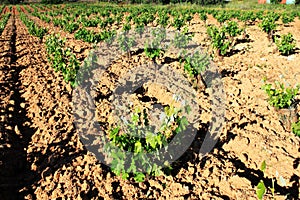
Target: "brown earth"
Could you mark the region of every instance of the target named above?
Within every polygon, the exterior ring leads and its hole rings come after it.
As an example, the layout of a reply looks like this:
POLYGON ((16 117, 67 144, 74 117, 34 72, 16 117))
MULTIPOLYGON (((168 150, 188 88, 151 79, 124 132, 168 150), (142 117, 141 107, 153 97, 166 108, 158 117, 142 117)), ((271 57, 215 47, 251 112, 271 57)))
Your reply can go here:
MULTIPOLYGON (((272 179, 276 179, 276 172, 286 180, 287 185, 283 186, 279 181, 275 183, 275 199, 299 199, 300 139, 290 132, 284 129, 274 108, 268 105, 266 94, 260 89, 263 84, 261 80, 265 77, 271 82, 278 80, 284 80, 292 85, 300 82, 300 50, 288 57, 279 55, 275 45, 268 40, 266 35, 256 25, 247 27, 246 31, 249 35, 249 40, 239 44, 236 53, 221 60, 215 59, 225 87, 226 99, 226 124, 222 131, 220 140, 212 152, 200 161, 196 150, 191 150, 198 148, 210 120, 211 110, 208 105, 209 91, 199 91, 197 96, 199 104, 203 104, 203 113, 201 113, 201 123, 204 127, 188 152, 182 156, 171 172, 172 176, 151 177, 143 183, 137 183, 132 180, 123 180, 115 175, 105 166, 97 161, 94 155, 87 152, 79 140, 78 134, 73 124, 74 119, 72 114, 71 101, 72 90, 63 80, 62 75, 51 68, 48 62, 44 45, 40 43, 39 39, 29 35, 24 25, 17 16, 13 15, 9 21, 1 37, 0 64, 1 96, 0 115, 1 119, 0 140, 0 195, 2 199, 55 199, 59 198, 82 199, 137 199, 141 198, 164 199, 256 199, 255 187, 261 179, 270 187, 272 179), (267 169, 264 177, 259 168, 264 159, 267 163, 267 169)), ((77 57, 84 58, 90 45, 74 39, 73 35, 63 32, 49 24, 43 23, 36 18, 32 17, 41 25, 56 33, 60 32, 62 37, 67 37, 69 46, 80 48, 77 57)), ((198 21, 194 22, 189 31, 196 32, 194 40, 207 48, 205 29, 202 22, 198 21)), ((280 26, 277 33, 291 32, 297 40, 297 46, 300 47, 300 21, 297 20, 288 27, 280 26)), ((120 74, 136 61, 141 62, 140 58, 133 57, 131 61, 117 62, 110 70, 116 74, 120 74)), ((97 106, 105 122, 107 118, 104 98, 97 106)), ((109 90, 113 90, 112 86, 116 79, 111 78, 104 81, 109 90)), ((273 199, 269 190, 266 199, 273 199)), ((156 97, 162 99, 162 95, 158 93, 156 97)))
POLYGON ((2 11, 1 15, 4 14, 8 13, 9 11, 10 13, 9 7, 7 5, 2 11))
POLYGON ((21 11, 25 13, 26 14, 28 14, 27 10, 23 7, 25 6, 20 6, 21 11))

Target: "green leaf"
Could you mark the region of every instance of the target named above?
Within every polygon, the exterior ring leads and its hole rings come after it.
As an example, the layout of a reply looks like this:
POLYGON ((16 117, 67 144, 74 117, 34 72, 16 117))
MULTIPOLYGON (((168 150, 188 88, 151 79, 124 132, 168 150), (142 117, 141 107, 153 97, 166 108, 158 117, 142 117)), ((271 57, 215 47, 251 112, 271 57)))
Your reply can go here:
POLYGON ((264 195, 266 192, 266 188, 264 183, 262 180, 258 183, 257 187, 256 192, 257 197, 261 200, 262 200, 264 195))
POLYGON ((122 174, 122 179, 126 180, 127 178, 128 180, 129 174, 123 171, 122 174))
POLYGON ((154 149, 155 148, 157 143, 156 142, 156 135, 150 132, 149 131, 146 135, 146 143, 149 144, 150 144, 150 146, 154 149))
POLYGON ((135 181, 139 182, 143 182, 145 178, 145 175, 143 173, 139 172, 137 172, 136 174, 135 172, 134 179, 135 181))
POLYGON ((191 112, 191 108, 188 104, 185 108, 186 113, 189 114, 191 112))
POLYGON ((135 144, 135 153, 139 153, 142 152, 142 148, 143 150, 141 142, 139 141, 138 140, 135 144))
POLYGON ((128 172, 134 172, 132 173, 136 172, 136 167, 135 160, 136 159, 132 158, 130 167, 129 168, 127 171, 128 172))
POLYGON ((264 160, 261 164, 260 170, 263 172, 265 171, 266 167, 266 161, 264 160))
POLYGON ((300 119, 298 122, 294 123, 292 123, 292 132, 296 135, 300 137, 300 119))

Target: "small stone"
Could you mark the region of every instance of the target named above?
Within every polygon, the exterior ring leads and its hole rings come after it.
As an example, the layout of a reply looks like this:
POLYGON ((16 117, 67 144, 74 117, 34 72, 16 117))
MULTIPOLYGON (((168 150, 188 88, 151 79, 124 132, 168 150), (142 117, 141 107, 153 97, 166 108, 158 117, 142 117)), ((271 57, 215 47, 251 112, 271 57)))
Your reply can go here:
POLYGON ((287 60, 291 61, 294 60, 295 56, 293 55, 290 56, 289 57, 288 55, 287 60))
POLYGON ((81 53, 82 51, 81 47, 77 45, 74 47, 74 52, 77 53, 81 53))
POLYGON ((266 58, 260 58, 260 60, 264 61, 268 61, 267 60, 266 58))
POLYGON ((15 133, 18 135, 22 134, 21 133, 17 125, 16 124, 14 131, 15 129, 15 133))

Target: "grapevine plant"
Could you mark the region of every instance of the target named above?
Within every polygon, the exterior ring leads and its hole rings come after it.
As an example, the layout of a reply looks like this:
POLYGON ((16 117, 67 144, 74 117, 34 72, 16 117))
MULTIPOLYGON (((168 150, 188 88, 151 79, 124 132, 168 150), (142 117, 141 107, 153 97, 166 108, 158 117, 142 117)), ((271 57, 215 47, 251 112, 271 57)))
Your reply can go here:
POLYGON ((269 98, 268 100, 271 106, 273 106, 278 109, 281 109, 288 108, 294 103, 294 99, 297 94, 299 91, 300 87, 298 86, 294 87, 296 88, 285 87, 284 84, 277 81, 275 83, 275 87, 271 84, 266 84, 262 86, 262 88, 267 94, 269 98))
POLYGON ((275 38, 275 42, 281 54, 286 56, 291 54, 295 51, 296 43, 295 39, 294 39, 292 34, 290 33, 289 33, 285 35, 281 35, 280 38, 275 38))
POLYGON ((300 117, 298 121, 299 122, 292 123, 292 132, 296 135, 300 137, 300 117))
MULTIPOLYGON (((139 108, 135 110, 131 117, 131 121, 127 122, 126 121, 125 130, 122 129, 117 125, 111 128, 109 132, 109 138, 110 142, 106 144, 105 149, 109 157, 113 159, 111 163, 111 169, 117 176, 121 175, 123 179, 128 179, 132 174, 135 181, 140 182, 144 181, 146 174, 153 176, 164 175, 163 168, 170 168, 170 165, 166 164, 163 167, 157 164, 147 156, 147 153, 151 153, 159 157, 159 150, 169 143, 175 135, 185 130, 188 124, 187 118, 182 115, 182 110, 173 106, 167 106, 164 108, 165 116, 162 120, 162 124, 156 133, 154 127, 150 126, 147 111, 145 108, 142 112, 139 108), (133 153, 133 156, 127 156, 123 151, 128 151, 133 153), (139 168, 143 168, 145 172, 140 171, 139 168)), ((184 109, 188 110, 188 106, 184 109)))
POLYGON ((77 85, 76 79, 76 75, 79 69, 80 64, 75 55, 70 48, 66 47, 65 46, 66 39, 62 39, 57 35, 51 35, 47 38, 46 43, 46 48, 48 56, 48 59, 52 65, 56 72, 57 71, 61 71, 64 79, 66 82, 70 82, 71 86, 74 87, 77 85))
POLYGON ((166 38, 166 30, 164 29, 156 29, 152 30, 152 36, 154 37, 150 44, 150 42, 148 40, 145 44, 144 51, 147 57, 151 58, 154 62, 156 58, 160 56, 161 53, 163 53, 163 51, 160 46, 160 45, 166 38))
POLYGON ((136 45, 135 38, 130 36, 128 33, 129 32, 124 32, 118 36, 117 40, 120 47, 122 51, 126 52, 128 58, 132 57, 131 56, 131 51, 130 51, 132 47, 136 45))
POLYGON ((284 25, 288 25, 290 23, 294 21, 294 15, 289 14, 285 13, 283 13, 281 17, 282 22, 284 25))
POLYGON ((208 55, 202 54, 198 51, 196 51, 193 55, 189 56, 185 59, 184 65, 184 69, 189 75, 191 77, 196 79, 198 88, 201 88, 201 83, 205 84, 205 82, 201 74, 201 73, 205 71, 210 63, 208 55))
POLYGON ((274 16, 268 15, 270 16, 266 16, 259 25, 263 31, 267 33, 268 34, 268 38, 271 39, 277 26, 276 22, 276 18, 272 17, 274 16))
POLYGON ((8 14, 4 14, 0 20, 0 35, 1 35, 7 23, 9 18, 10 18, 11 13, 6 13, 8 14))
POLYGON ((218 28, 218 27, 214 25, 210 26, 207 27, 207 32, 211 40, 213 48, 217 49, 217 54, 220 56, 224 56, 235 44, 235 40, 233 39, 242 33, 242 29, 239 28, 237 23, 233 21, 225 23, 224 23, 222 27, 218 28))
POLYGON ((46 35, 48 31, 47 29, 43 27, 39 27, 39 26, 34 23, 36 22, 34 22, 27 17, 24 13, 20 13, 20 17, 22 21, 26 26, 28 28, 28 32, 32 35, 36 36, 36 37, 40 38, 41 41, 45 35, 46 35))
MULTIPOLYGON (((267 193, 269 189, 272 195, 272 199, 275 199, 275 194, 276 184, 280 183, 281 185, 286 186, 286 181, 282 176, 281 177, 277 171, 276 172, 276 176, 275 178, 271 178, 271 185, 267 185, 267 182, 263 181, 265 180, 260 180, 257 186, 256 187, 256 194, 259 200, 262 200, 266 193, 267 193)), ((265 179, 266 178, 265 173, 267 166, 265 159, 261 164, 260 169, 260 170, 263 174, 263 178, 265 179)))

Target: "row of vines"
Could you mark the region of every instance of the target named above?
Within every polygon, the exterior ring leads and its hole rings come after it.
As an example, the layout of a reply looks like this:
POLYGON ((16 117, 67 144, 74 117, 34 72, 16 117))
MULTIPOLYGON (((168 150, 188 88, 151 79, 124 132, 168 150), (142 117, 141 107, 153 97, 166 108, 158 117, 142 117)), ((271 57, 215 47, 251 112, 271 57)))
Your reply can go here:
MULTIPOLYGON (((74 35, 75 39, 94 44, 104 41, 109 42, 121 31, 134 31, 140 35, 148 27, 158 27, 179 31, 172 45, 179 48, 182 43, 192 40, 193 34, 188 31, 188 27, 192 24, 196 14, 198 15, 206 29, 211 46, 219 57, 227 56, 237 43, 237 37, 246 38, 246 26, 258 25, 267 35, 270 41, 276 44, 281 54, 285 56, 292 54, 296 48, 296 42, 291 33, 275 37, 276 27, 280 24, 287 26, 297 18, 300 19, 300 12, 295 11, 282 13, 259 11, 220 10, 214 9, 186 9, 179 12, 176 8, 168 9, 164 7, 126 7, 87 5, 64 5, 64 7, 37 4, 30 7, 26 6, 16 6, 21 19, 28 29, 29 33, 39 38, 41 42, 44 42, 47 52, 49 61, 56 71, 62 72, 64 79, 74 87, 78 84, 76 77, 77 73, 80 68, 80 61, 76 58, 76 54, 66 43, 66 39, 60 37, 60 35, 51 35, 44 38, 48 33, 47 29, 36 24, 31 18, 32 16, 37 17, 41 20, 74 35), (216 24, 208 24, 207 20, 210 15, 216 20, 216 24)), ((285 109, 293 105, 295 96, 299 93, 300 87, 290 88, 285 88, 280 82, 274 85, 267 83, 262 88, 268 95, 270 104, 277 109, 285 109)), ((207 62, 204 58, 196 54, 191 57, 180 57, 176 58, 183 64, 185 72, 199 85, 201 78, 201 74, 205 69, 207 62)), ((165 33, 156 31, 154 43, 150 44, 145 44, 143 51, 147 57, 154 61, 163 53, 162 49, 157 48, 158 44, 164 39, 165 33)), ((122 145, 129 149, 130 148, 138 154, 142 152, 141 141, 136 141, 126 138, 125 139, 118 135, 119 129, 116 128, 111 130, 110 134, 113 142, 117 145, 128 139, 128 143, 122 145)), ((167 142, 167 138, 159 135, 160 138, 154 138, 146 139, 147 147, 143 147, 148 151, 155 149, 167 142)), ((123 178, 128 178, 129 173, 134 173, 134 177, 136 181, 143 181, 146 176, 134 170, 128 171, 124 168, 119 168, 115 167, 114 172, 119 175, 122 174, 123 178)), ((121 49, 130 54, 130 45, 128 37, 121 35, 118 39, 121 49)), ((170 118, 176 118, 179 127, 185 127, 186 120, 177 116, 180 111, 169 108, 170 118)), ((10 13, 1 16, 0 21, 0 34, 1 34, 10 16, 10 13)), ((300 136, 300 121, 292 123, 291 128, 296 135, 300 136)), ((160 169, 149 169, 149 174, 154 175, 160 174, 160 169)), ((5 9, 2 6, 0 10, 5 9)), ((131 169, 135 169, 133 165, 131 169)))

